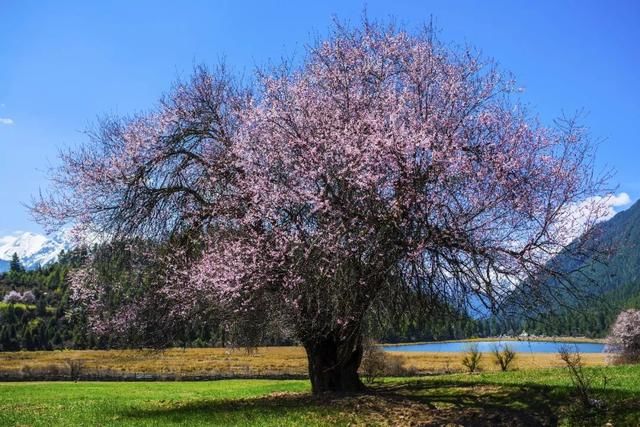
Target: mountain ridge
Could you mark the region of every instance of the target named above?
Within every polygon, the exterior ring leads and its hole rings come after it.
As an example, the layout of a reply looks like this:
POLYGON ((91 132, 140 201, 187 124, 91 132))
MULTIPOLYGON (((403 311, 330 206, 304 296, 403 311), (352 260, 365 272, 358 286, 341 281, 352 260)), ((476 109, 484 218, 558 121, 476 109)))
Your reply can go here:
MULTIPOLYGON (((515 299, 514 318, 497 332, 525 330, 536 334, 551 335, 584 335, 598 337, 606 335, 612 322, 621 310, 629 308, 640 308, 640 201, 636 201, 629 208, 619 212, 611 218, 598 224, 596 230, 586 243, 596 255, 579 259, 563 252, 552 259, 557 271, 564 271, 575 282, 577 294, 554 294, 556 304, 542 309, 531 318, 519 308, 521 300, 515 299), (579 274, 569 273, 579 271, 579 274)), ((531 299, 529 295, 517 295, 517 298, 531 299)), ((550 286, 549 292, 554 292, 550 286)))
POLYGON ((61 251, 69 249, 69 244, 59 235, 48 237, 42 234, 31 232, 18 231, 11 234, 0 237, 0 273, 9 270, 9 263, 14 253, 18 255, 23 266, 29 270, 50 264, 56 261, 61 251))

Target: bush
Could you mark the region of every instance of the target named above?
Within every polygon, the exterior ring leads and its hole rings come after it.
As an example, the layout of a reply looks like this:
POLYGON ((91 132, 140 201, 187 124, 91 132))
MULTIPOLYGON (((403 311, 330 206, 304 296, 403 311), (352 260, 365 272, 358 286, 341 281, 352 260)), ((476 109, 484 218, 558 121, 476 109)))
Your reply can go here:
POLYGON ((373 341, 366 341, 364 344, 363 355, 360 367, 360 372, 365 382, 371 384, 381 377, 385 376, 398 377, 415 375, 416 371, 414 367, 405 367, 405 361, 401 356, 388 353, 382 349, 380 345, 373 341))
POLYGON ((385 376, 399 377, 416 375, 417 373, 415 367, 411 366, 405 366, 405 361, 402 356, 386 353, 385 358, 385 367, 384 372, 385 376))
POLYGON ((611 329, 611 331, 607 339, 607 352, 611 354, 609 359, 613 364, 624 363, 640 363, 640 310, 635 310, 631 309, 621 312, 618 316, 611 329))
POLYGON ((9 293, 4 296, 3 301, 4 303, 13 304, 19 303, 32 304, 35 302, 36 298, 32 291, 28 290, 23 293, 13 290, 12 289, 9 293))
POLYGON ((22 295, 21 293, 14 290, 11 290, 9 293, 4 296, 3 301, 3 302, 11 304, 14 303, 21 303, 22 301, 22 295))
POLYGON ((67 367, 69 375, 72 380, 77 381, 79 380, 83 370, 84 362, 79 359, 68 359, 64 361, 67 367))
POLYGON ((386 355, 383 349, 381 349, 379 345, 373 341, 368 340, 364 342, 363 356, 360 368, 365 382, 370 384, 385 373, 385 367, 386 355))
POLYGON ((479 371, 479 365, 482 355, 479 350, 478 344, 470 344, 467 348, 464 356, 462 360, 462 364, 466 367, 469 372, 472 373, 479 371))
MULTIPOLYGON (((570 377, 575 392, 581 404, 585 407, 595 407, 602 406, 602 402, 593 398, 592 399, 593 389, 592 385, 593 381, 593 377, 588 375, 585 371, 581 356, 577 349, 570 346, 566 345, 560 348, 559 353, 561 360, 564 362, 570 377)), ((605 388, 606 388, 607 378, 606 375, 603 379, 605 388)))
POLYGON ((35 303, 36 299, 35 296, 32 291, 28 290, 22 294, 22 302, 26 304, 31 304, 35 303))
POLYGON ((502 348, 496 344, 493 348, 493 353, 495 360, 496 365, 498 365, 503 372, 508 370, 516 355, 515 351, 506 343, 502 348))

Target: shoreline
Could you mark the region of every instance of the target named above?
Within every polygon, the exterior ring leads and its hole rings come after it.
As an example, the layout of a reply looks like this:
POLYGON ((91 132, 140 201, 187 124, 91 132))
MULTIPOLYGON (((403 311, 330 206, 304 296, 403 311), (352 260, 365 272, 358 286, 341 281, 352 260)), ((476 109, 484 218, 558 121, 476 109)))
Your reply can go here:
POLYGON ((580 343, 591 344, 589 343, 605 344, 606 340, 602 338, 574 337, 564 337, 560 336, 546 337, 537 337, 497 337, 475 338, 453 340, 431 341, 408 342, 396 343, 380 343, 381 346, 385 347, 406 346, 411 345, 434 344, 484 342, 497 342, 502 341, 525 342, 559 342, 580 343))

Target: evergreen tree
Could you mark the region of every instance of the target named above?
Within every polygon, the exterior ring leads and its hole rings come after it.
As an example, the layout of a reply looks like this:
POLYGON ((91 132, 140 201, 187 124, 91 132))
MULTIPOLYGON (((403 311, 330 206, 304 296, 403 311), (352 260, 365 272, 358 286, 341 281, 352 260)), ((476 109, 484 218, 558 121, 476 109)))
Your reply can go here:
POLYGON ((14 253, 10 262, 10 272, 13 273, 20 273, 25 271, 25 270, 17 254, 18 253, 14 253))

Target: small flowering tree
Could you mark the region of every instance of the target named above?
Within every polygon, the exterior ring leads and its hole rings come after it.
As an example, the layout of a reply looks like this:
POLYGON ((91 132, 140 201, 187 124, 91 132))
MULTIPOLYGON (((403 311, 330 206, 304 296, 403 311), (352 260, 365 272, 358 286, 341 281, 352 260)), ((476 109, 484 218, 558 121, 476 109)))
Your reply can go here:
POLYGON ((23 293, 13 290, 12 290, 3 297, 3 302, 12 304, 19 303, 31 304, 35 302, 36 298, 32 291, 28 290, 23 293))
POLYGON ((3 298, 3 302, 5 303, 12 304, 19 303, 23 302, 22 295, 19 291, 11 290, 10 292, 6 294, 3 298))
POLYGON ((636 363, 640 362, 640 310, 629 309, 620 313, 612 327, 609 335, 607 338, 607 351, 611 353, 613 363, 636 363))
POLYGON ((28 290, 22 294, 22 302, 27 304, 31 304, 35 303, 36 299, 35 296, 32 291, 28 290))
POLYGON ((581 129, 569 121, 554 128, 541 127, 512 97, 513 83, 471 50, 454 51, 438 43, 430 30, 417 34, 367 23, 354 30, 337 25, 329 38, 310 48, 301 66, 259 73, 255 89, 242 90, 222 67, 211 72, 199 68, 190 82, 178 84, 157 109, 144 115, 103 121, 84 147, 62 155, 62 167, 54 173, 55 192, 36 201, 34 216, 53 227, 71 222, 80 233, 96 233, 109 241, 137 238, 167 247, 151 261, 157 274, 127 274, 126 280, 112 280, 89 265, 71 276, 77 301, 84 303, 95 326, 103 332, 138 329, 152 319, 158 324, 188 324, 206 316, 212 307, 251 336, 267 325, 280 325, 306 348, 313 392, 361 390, 357 369, 362 357, 363 318, 374 309, 402 310, 423 302, 425 307, 466 307, 472 299, 494 308, 514 287, 534 288, 556 273, 546 263, 550 256, 566 249, 571 236, 589 230, 601 213, 598 203, 583 204, 601 192, 592 175, 589 146, 581 129), (581 204, 580 222, 574 208, 581 204))

